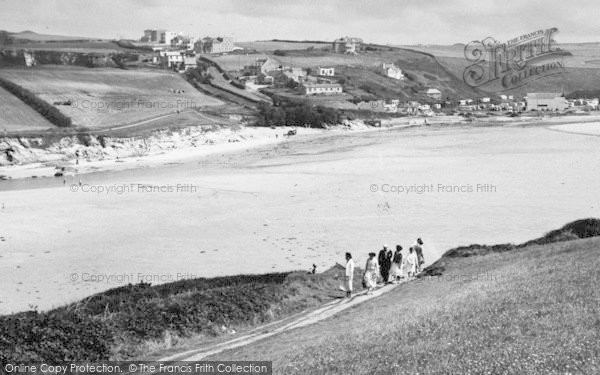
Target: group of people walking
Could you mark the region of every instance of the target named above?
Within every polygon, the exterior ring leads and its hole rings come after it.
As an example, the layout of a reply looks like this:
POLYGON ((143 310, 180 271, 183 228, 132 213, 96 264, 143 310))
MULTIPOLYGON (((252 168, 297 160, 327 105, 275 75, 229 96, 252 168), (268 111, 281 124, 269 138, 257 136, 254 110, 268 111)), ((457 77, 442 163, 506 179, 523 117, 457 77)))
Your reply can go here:
MULTIPOLYGON (((423 241, 419 237, 415 244, 410 248, 407 256, 403 260, 402 249, 402 245, 396 245, 396 249, 393 253, 385 244, 378 255, 374 252, 369 253, 369 257, 366 263, 363 278, 363 285, 367 290, 367 294, 370 294, 377 285, 378 281, 384 284, 391 283, 398 283, 405 279, 409 280, 415 277, 417 273, 421 272, 424 263, 423 248, 423 241)), ((355 265, 351 253, 346 253, 346 262, 345 283, 344 287, 347 297, 351 297, 353 288, 354 271, 355 265)))

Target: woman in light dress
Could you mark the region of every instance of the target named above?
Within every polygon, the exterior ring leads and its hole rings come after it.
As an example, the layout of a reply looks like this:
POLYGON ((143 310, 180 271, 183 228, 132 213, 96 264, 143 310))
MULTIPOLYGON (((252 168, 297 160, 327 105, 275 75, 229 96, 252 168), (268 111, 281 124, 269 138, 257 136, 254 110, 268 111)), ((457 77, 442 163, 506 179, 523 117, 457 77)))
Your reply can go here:
POLYGON ((373 252, 371 252, 365 266, 364 280, 365 286, 368 289, 366 294, 370 294, 376 286, 379 275, 379 264, 375 258, 376 254, 373 252))
POLYGON ((392 259, 392 263, 390 271, 390 275, 392 282, 399 282, 401 277, 402 277, 402 255, 401 253, 402 247, 401 245, 397 245, 392 259))
POLYGON ((407 264, 407 269, 408 277, 409 279, 413 278, 416 274, 416 272, 418 264, 418 258, 416 253, 413 248, 412 246, 409 250, 409 253, 406 260, 407 264))
POLYGON ((351 253, 347 252, 346 255, 346 260, 345 281, 344 288, 346 292, 346 297, 351 299, 352 295, 353 287, 353 282, 354 270, 355 266, 351 253))

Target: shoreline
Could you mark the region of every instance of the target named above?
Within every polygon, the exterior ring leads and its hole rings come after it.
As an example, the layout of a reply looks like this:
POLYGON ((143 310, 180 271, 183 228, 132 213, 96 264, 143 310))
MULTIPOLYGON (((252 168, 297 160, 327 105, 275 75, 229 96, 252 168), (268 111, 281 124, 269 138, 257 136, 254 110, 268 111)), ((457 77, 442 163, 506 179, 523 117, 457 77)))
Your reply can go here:
MULTIPOLYGON (((54 174, 63 170, 66 177, 97 172, 115 171, 153 167, 168 164, 177 164, 203 157, 217 154, 234 153, 259 147, 278 144, 296 139, 310 137, 319 137, 349 132, 364 132, 400 129, 427 126, 459 127, 533 126, 572 125, 600 121, 600 113, 585 116, 551 117, 521 117, 513 118, 505 116, 478 118, 474 121, 460 116, 416 117, 407 117, 382 120, 382 127, 374 127, 367 125, 361 120, 346 121, 342 124, 323 129, 283 127, 274 128, 243 126, 238 129, 226 128, 205 131, 203 127, 188 127, 172 132, 165 130, 157 131, 148 137, 116 138, 108 138, 107 145, 101 145, 99 136, 89 138, 90 145, 81 144, 76 136, 65 137, 43 149, 31 146, 39 137, 28 139, 24 137, 5 138, 3 151, 13 147, 22 153, 18 155, 24 159, 23 163, 4 165, 0 168, 0 178, 5 180, 34 178, 61 177, 54 174), (286 136, 287 131, 297 129, 297 134, 291 138, 286 136), (78 164, 75 156, 78 152, 84 155, 78 164)), ((586 133, 552 129, 571 133, 582 134, 586 133)))

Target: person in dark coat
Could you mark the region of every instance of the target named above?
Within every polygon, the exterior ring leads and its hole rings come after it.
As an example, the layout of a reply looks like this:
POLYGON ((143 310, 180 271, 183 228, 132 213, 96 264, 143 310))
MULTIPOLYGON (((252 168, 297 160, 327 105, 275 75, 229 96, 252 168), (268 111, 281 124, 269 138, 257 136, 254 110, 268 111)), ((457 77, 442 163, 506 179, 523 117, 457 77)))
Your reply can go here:
POLYGON ((379 253, 378 259, 380 267, 381 276, 382 276, 383 282, 385 285, 388 281, 389 275, 389 271, 391 267, 391 257, 388 258, 388 250, 386 245, 384 245, 382 250, 379 253))

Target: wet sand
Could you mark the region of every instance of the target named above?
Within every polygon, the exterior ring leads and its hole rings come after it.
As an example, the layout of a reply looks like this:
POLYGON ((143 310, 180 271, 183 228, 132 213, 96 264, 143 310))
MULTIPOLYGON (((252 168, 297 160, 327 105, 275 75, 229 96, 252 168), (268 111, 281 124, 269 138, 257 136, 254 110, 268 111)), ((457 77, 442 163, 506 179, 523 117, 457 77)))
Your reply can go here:
POLYGON ((404 129, 298 138, 290 142, 233 153, 213 155, 152 168, 93 173, 76 177, 74 187, 56 180, 39 181, 31 180, 3 182, 0 198, 0 280, 0 313, 27 309, 30 305, 45 309, 73 301, 102 290, 142 281, 157 283, 175 281, 182 278, 305 269, 316 263, 320 271, 343 259, 344 252, 351 251, 361 267, 368 252, 399 243, 407 249, 418 236, 425 240, 425 258, 430 263, 451 247, 473 243, 521 242, 576 219, 600 215, 598 196, 600 177, 595 171, 600 164, 600 138, 552 131, 544 127, 492 127, 486 128, 433 126, 404 129), (101 186, 114 189, 110 193, 81 192, 85 185, 88 190, 101 186), (164 191, 147 192, 137 188, 138 184, 151 185, 164 191), (136 186, 118 194, 118 186, 136 186))

